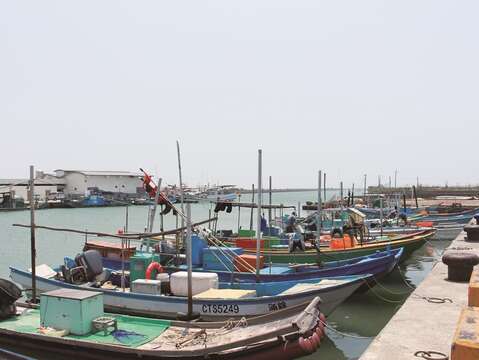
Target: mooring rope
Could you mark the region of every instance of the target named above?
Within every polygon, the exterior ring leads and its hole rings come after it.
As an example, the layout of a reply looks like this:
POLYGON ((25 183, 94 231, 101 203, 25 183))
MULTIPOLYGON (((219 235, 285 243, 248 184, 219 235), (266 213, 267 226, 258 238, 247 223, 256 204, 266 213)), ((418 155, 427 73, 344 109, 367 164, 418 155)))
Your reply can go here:
POLYGON ((376 286, 377 285, 384 290, 389 293, 393 295, 395 295, 402 296, 411 294, 411 291, 403 292, 396 292, 391 290, 387 288, 383 285, 374 277, 373 276, 373 280, 376 282, 376 286))
POLYGON ((363 280, 373 294, 381 300, 382 300, 389 303, 396 304, 400 304, 404 302, 404 300, 394 300, 388 299, 378 294, 368 282, 367 280, 363 280))
POLYGON ((398 267, 397 267, 401 278, 404 284, 411 289, 414 290, 417 288, 413 286, 408 283, 406 278, 404 274, 403 274, 401 269, 399 265, 398 267))
POLYGON ((369 339, 372 337, 367 337, 363 336, 355 335, 350 334, 341 332, 325 322, 321 320, 319 320, 324 326, 326 328, 344 337, 354 338, 359 339, 369 339))

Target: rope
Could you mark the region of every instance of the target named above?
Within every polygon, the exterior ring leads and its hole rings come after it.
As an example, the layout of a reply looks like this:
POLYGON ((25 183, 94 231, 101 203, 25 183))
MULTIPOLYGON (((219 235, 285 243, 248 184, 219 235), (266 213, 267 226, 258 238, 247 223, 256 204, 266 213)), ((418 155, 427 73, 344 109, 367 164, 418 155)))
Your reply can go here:
POLYGON ((408 283, 405 276, 402 272, 400 266, 397 267, 401 278, 406 286, 412 289, 413 290, 417 289, 416 288, 408 283))
POLYGON ((439 352, 433 351, 417 351, 414 355, 415 357, 422 358, 428 360, 449 360, 449 357, 445 354, 439 352))
MULTIPOLYGON (((220 248, 219 251, 223 253, 223 255, 224 255, 231 258, 231 261, 233 265, 234 265, 233 261, 236 256, 236 254, 231 251, 231 255, 226 254, 226 253, 223 249, 222 251, 221 247, 225 247, 227 248, 223 242, 211 234, 208 234, 207 232, 203 232, 209 240, 215 245, 220 248)), ((249 272, 254 273, 256 270, 256 268, 252 266, 243 259, 239 258, 236 260, 241 263, 249 272)), ((239 269, 235 266, 237 271, 239 271, 239 269)))
POLYGON ((201 330, 193 334, 193 335, 186 339, 180 342, 176 342, 175 347, 178 349, 180 349, 186 345, 191 343, 198 339, 199 338, 204 338, 202 339, 205 343, 205 347, 206 346, 207 336, 206 330, 205 329, 201 329, 201 330))
POLYGON ((247 319, 243 316, 240 320, 236 321, 232 319, 227 320, 224 326, 218 330, 221 330, 213 335, 222 335, 228 333, 228 332, 236 329, 242 327, 247 327, 248 325, 247 319))
POLYGON ((402 296, 411 294, 411 292, 410 291, 406 292, 395 292, 391 290, 390 290, 383 285, 373 276, 373 280, 375 281, 378 286, 387 292, 393 295, 395 295, 402 296))
POLYGON ((367 282, 369 281, 363 280, 373 294, 380 299, 386 302, 394 304, 400 304, 404 302, 404 300, 391 300, 384 297, 375 292, 375 291, 372 286, 367 282))
POLYGON ((430 303, 437 304, 443 304, 447 302, 448 303, 453 303, 453 301, 449 298, 431 297, 423 296, 415 294, 412 294, 412 298, 413 297, 417 299, 421 299, 425 300, 430 303))
MULTIPOLYGON (((236 271, 240 272, 239 268, 234 264, 234 259, 236 258, 236 254, 231 250, 231 254, 227 254, 228 250, 224 251, 220 245, 224 245, 221 241, 217 239, 212 236, 209 236, 208 238, 226 258, 233 266, 236 271)), ((240 258, 238 258, 237 261, 241 262, 242 265, 251 272, 255 272, 255 270, 257 270, 240 258)), ((229 269, 219 258, 213 251, 213 255, 224 265, 226 269, 229 269)))
POLYGON ((432 247, 432 248, 436 254, 437 257, 442 258, 443 254, 445 253, 446 249, 443 250, 442 253, 438 251, 434 245, 428 240, 426 240, 426 244, 427 244, 432 247))
POLYGON ((372 337, 367 337, 355 335, 347 334, 349 333, 344 333, 327 324, 327 323, 321 320, 319 320, 324 326, 326 328, 332 331, 341 336, 346 337, 358 339, 369 339, 372 337))

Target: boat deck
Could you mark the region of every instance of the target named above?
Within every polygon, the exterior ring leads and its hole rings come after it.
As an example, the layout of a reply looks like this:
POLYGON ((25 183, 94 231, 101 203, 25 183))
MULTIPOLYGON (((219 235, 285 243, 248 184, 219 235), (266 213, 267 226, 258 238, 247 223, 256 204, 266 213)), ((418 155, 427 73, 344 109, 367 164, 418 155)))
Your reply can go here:
MULTIPOLYGON (((170 327, 171 321, 165 320, 142 318, 130 316, 119 315, 115 315, 117 322, 118 330, 126 331, 130 333, 134 333, 139 335, 122 336, 120 341, 110 331, 105 335, 103 331, 80 336, 69 334, 60 337, 68 339, 105 344, 117 345, 125 347, 137 348, 156 339, 166 330, 170 327)), ((0 322, 0 329, 22 332, 26 334, 41 334, 40 319, 40 311, 36 309, 24 309, 21 315, 0 322)), ((48 337, 48 332, 44 334, 48 337)), ((54 334, 49 335, 54 337, 54 334)))

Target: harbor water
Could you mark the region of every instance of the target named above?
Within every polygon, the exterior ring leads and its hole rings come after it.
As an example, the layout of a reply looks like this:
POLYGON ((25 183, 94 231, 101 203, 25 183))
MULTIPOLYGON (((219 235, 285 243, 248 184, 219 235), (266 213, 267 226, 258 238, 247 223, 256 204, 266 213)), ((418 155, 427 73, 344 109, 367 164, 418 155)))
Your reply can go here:
MULTIPOLYGON (((400 307, 415 286, 423 280, 450 242, 432 240, 416 252, 387 278, 382 280, 380 284, 363 294, 353 296, 340 306, 328 319, 329 326, 336 330, 328 330, 328 337, 322 342, 320 350, 306 359, 330 360, 357 359, 400 307)), ((40 210, 36 211, 36 224, 40 225, 103 232, 115 233, 126 225, 126 207, 105 207, 98 208, 56 209, 40 210)), ((30 218, 28 211, 0 212, 1 243, 2 247, 0 259, 0 277, 8 277, 10 266, 30 268, 30 242, 29 229, 13 227, 12 224, 29 224, 30 218)), ((37 264, 45 263, 54 266, 61 264, 65 256, 73 256, 81 251, 85 240, 85 235, 43 230, 37 230, 37 264)), ((238 222, 238 211, 236 207, 231 213, 220 212, 217 229, 238 229, 238 224, 243 228, 250 228, 251 210, 242 207, 238 222)), ((314 201, 317 197, 317 192, 293 192, 289 193, 273 193, 273 203, 298 206, 298 202, 303 204, 307 201, 314 201)), ((133 232, 141 232, 145 229, 148 211, 148 206, 128 206, 128 231, 133 232)), ((211 205, 204 203, 192 204, 192 214, 193 222, 205 220, 214 215, 211 205)), ((176 217, 170 213, 164 217, 164 230, 175 228, 177 221, 176 217)), ((251 195, 242 195, 241 202, 251 202, 251 195)), ((159 221, 157 216, 153 230, 159 231, 159 221)), ((256 216, 253 212, 253 227, 256 228, 256 216)), ((268 202, 268 195, 264 194, 263 204, 268 202)), ((284 211, 290 213, 293 209, 284 211)), ((334 194, 329 192, 328 197, 334 194)))

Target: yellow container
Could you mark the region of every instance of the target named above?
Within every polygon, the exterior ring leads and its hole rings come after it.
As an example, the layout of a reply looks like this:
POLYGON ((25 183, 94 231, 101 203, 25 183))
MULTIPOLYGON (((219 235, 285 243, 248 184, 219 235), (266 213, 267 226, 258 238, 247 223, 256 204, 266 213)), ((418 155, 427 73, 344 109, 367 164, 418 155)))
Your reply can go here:
POLYGON ((475 307, 469 307, 464 309, 461 313, 459 321, 453 341, 451 352, 451 360, 475 360, 479 359, 479 308, 475 307))
POLYGON ((468 305, 472 307, 479 307, 479 266, 475 266, 473 271, 471 275, 469 286, 468 297, 468 305))

